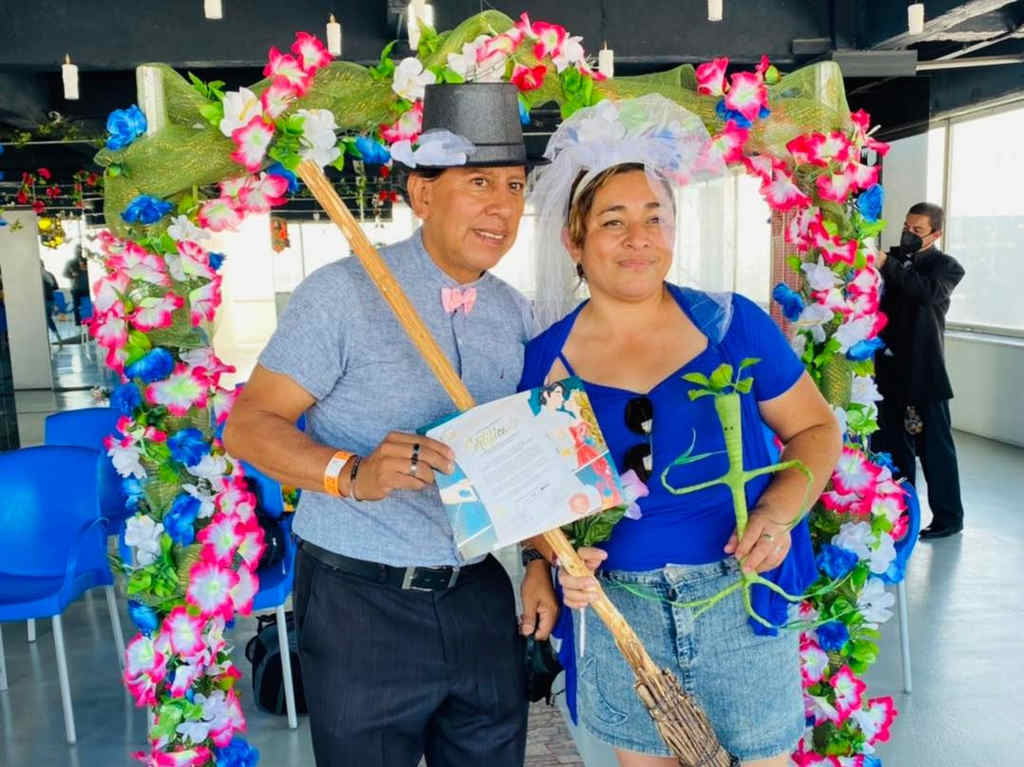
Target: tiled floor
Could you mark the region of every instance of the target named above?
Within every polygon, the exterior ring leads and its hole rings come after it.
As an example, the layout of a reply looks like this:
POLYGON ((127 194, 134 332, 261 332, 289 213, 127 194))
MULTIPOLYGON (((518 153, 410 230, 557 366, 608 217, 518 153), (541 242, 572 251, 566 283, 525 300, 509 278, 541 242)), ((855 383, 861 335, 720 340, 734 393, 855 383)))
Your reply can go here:
MULTIPOLYGON (((1024 584, 1024 450, 960 433, 956 434, 967 513, 967 531, 961 536, 919 546, 910 564, 907 583, 911 629, 914 692, 903 694, 896 620, 885 625, 881 658, 867 676, 870 695, 893 695, 901 712, 890 743, 882 745, 878 754, 888 767, 953 767, 1020 764, 1019 712, 1024 709, 1024 639, 1024 617, 1019 596, 1024 584)), ((26 643, 24 623, 2 625, 10 689, 0 693, 0 766, 50 765, 101 767, 134 764, 129 753, 144 744, 145 714, 133 708, 120 682, 105 603, 100 592, 69 607, 64 621, 79 742, 74 748, 65 745, 50 622, 40 620, 38 642, 26 643)), ((263 766, 313 765, 307 719, 301 716, 298 731, 289 730, 284 719, 254 709, 243 646, 256 627, 253 619, 240 619, 231 635, 238 665, 246 675, 241 681, 251 741, 261 750, 263 766)), ((581 733, 578 751, 571 741, 559 711, 538 703, 531 711, 527 766, 542 767, 569 764, 610 767, 615 761, 607 749, 581 733)), ((54 410, 93 404, 88 390, 59 393, 22 391, 17 398, 23 445, 41 442, 43 417, 54 410)), ((68 380, 88 381, 88 358, 65 346, 68 380)), ((122 606, 122 624, 130 625, 122 606)))

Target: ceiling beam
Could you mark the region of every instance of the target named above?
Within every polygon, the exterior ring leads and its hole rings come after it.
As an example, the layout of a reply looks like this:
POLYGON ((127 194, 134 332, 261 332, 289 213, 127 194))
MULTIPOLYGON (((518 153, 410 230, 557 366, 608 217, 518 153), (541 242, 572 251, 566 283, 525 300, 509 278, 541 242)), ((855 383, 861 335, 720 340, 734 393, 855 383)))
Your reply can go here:
MULTIPOLYGON (((948 2, 938 4, 946 9, 926 21, 923 35, 912 35, 906 31, 875 43, 873 47, 877 49, 901 49, 917 43, 950 38, 942 37, 955 27, 968 22, 978 16, 996 11, 1005 6, 1013 4, 1016 0, 970 0, 966 2, 952 3, 948 2)), ((1004 27, 993 32, 995 34, 1007 31, 1004 27)), ((933 8, 937 3, 929 3, 933 8)))

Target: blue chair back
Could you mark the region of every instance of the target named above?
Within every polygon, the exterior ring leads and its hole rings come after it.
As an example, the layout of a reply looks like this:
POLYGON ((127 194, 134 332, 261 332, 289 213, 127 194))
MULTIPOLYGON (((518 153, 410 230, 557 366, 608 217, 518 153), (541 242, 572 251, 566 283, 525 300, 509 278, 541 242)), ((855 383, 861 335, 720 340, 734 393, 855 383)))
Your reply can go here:
POLYGON ((67 303, 67 300, 62 290, 58 290, 54 292, 54 302, 58 313, 65 314, 69 312, 70 308, 67 303))
POLYGON ((894 544, 897 553, 896 562, 902 571, 905 567, 917 543, 921 526, 921 510, 915 487, 905 480, 901 480, 899 484, 903 488, 909 517, 907 534, 894 544))
POLYGON ((111 531, 115 531, 123 520, 129 515, 120 477, 106 453, 103 440, 115 431, 116 424, 122 414, 119 410, 108 407, 95 407, 54 413, 46 418, 44 442, 49 445, 77 446, 99 451, 102 455, 99 490, 100 506, 103 516, 108 518, 111 531))
POLYGON ((93 306, 90 297, 83 297, 79 299, 79 310, 80 318, 83 320, 91 318, 93 314, 93 306))
MULTIPOLYGON (((0 506, 0 571, 14 575, 48 577, 64 575, 70 553, 83 529, 101 517, 97 499, 97 485, 100 465, 96 451, 80 447, 38 446, 0 453, 0 487, 4 491, 0 506)), ((96 526, 87 532, 78 555, 76 572, 105 571, 110 576, 106 558, 104 529, 96 526)))

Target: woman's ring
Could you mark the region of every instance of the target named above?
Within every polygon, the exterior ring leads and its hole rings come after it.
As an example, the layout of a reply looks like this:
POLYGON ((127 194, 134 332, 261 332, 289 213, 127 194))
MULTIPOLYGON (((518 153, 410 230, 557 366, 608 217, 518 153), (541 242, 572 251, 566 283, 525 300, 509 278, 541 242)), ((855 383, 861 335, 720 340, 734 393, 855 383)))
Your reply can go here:
POLYGON ((770 541, 773 541, 775 537, 773 534, 767 532, 763 532, 760 537, 766 539, 770 541))

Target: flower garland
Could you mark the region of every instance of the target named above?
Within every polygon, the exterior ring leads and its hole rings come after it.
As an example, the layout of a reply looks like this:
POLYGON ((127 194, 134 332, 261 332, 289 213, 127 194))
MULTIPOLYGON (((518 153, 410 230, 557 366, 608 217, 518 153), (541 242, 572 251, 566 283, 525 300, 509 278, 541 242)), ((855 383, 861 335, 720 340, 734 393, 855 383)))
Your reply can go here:
MULTIPOLYGON (((272 83, 258 96, 248 88, 224 92, 222 82, 191 81, 205 100, 200 115, 233 142, 232 157, 246 172, 222 181, 211 196, 197 190, 171 201, 140 194, 122 212, 130 237, 101 239, 107 274, 95 287, 97 310, 90 329, 124 382, 110 397, 125 414, 107 445, 135 513, 125 528, 134 563, 125 565, 132 617, 141 632, 129 645, 125 679, 136 701, 155 710, 150 751, 138 755, 148 765, 252 765, 256 752, 238 735, 246 727, 233 686, 239 675, 229 659, 223 632, 236 612, 247 613, 258 586, 254 570, 264 543, 240 466, 225 454, 219 435, 235 395, 217 383, 228 367, 210 350, 204 328, 220 305, 220 256, 201 245, 207 232, 233 229, 249 213, 267 211, 298 189, 294 169, 303 157, 341 169, 346 159, 379 166, 385 178, 395 142, 415 143, 422 128, 422 91, 429 82, 512 81, 520 90, 521 120, 528 123, 531 99, 557 98, 565 115, 601 100, 593 85, 604 78, 590 67, 579 39, 558 25, 531 21, 525 13, 504 32, 484 34, 431 65, 444 39, 425 26, 417 54, 395 63, 386 47, 371 75, 394 94, 393 118, 364 135, 337 137, 335 117, 329 110, 301 108, 303 98, 330 57, 316 38, 301 32, 288 53, 271 49, 265 73, 272 83)), ((754 153, 749 140, 757 122, 771 115, 767 89, 781 77, 766 58, 752 71, 726 77, 728 60, 719 58, 697 69, 698 92, 717 98, 718 124, 707 151, 759 178, 766 203, 787 217, 786 240, 796 251, 789 264, 803 279, 799 292, 779 285, 773 294, 796 329, 794 346, 842 420, 847 442, 832 481, 811 515, 821 577, 813 597, 793 609, 793 620, 807 628, 801 639, 802 671, 810 730, 792 757, 798 765, 878 765, 872 747, 887 738, 896 711, 890 698, 870 698, 858 677, 876 658, 877 625, 892 614, 882 582, 899 580, 894 544, 907 529, 906 504, 890 468, 868 452, 865 439, 876 427, 878 394, 871 377, 883 319, 878 310, 880 281, 870 240, 883 228, 878 169, 860 162, 863 149, 888 150, 870 136, 868 115, 852 114, 850 130, 807 134, 791 140, 783 157, 754 153)), ((112 147, 122 149, 146 133, 142 113, 132 108, 115 113, 108 124, 112 147)))

